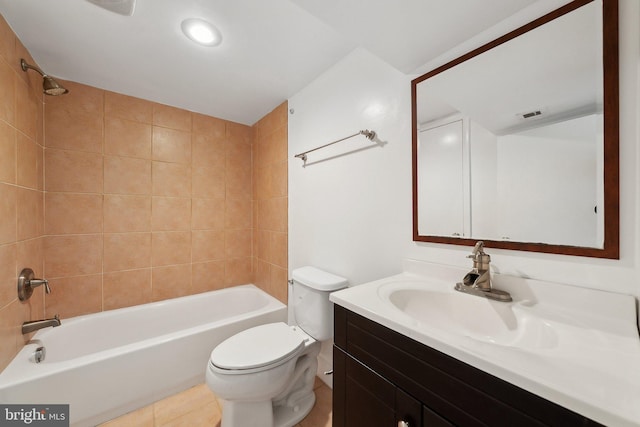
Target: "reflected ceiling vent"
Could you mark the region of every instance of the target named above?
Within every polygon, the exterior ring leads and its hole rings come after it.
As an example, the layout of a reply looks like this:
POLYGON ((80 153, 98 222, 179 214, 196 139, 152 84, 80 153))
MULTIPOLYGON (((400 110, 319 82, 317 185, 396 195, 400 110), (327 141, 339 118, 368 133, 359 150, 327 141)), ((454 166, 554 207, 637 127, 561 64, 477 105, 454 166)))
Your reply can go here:
POLYGON ((536 118, 541 118, 539 117, 543 115, 544 109, 540 108, 542 109, 537 109, 521 113, 518 113, 516 116, 524 120, 536 118))
POLYGON ((537 111, 534 111, 522 114, 522 116, 524 119, 528 119, 537 116, 539 116, 543 113, 539 110, 535 110, 537 111))
POLYGON ((135 0, 86 0, 98 6, 115 13, 126 16, 132 16, 134 12, 135 0))

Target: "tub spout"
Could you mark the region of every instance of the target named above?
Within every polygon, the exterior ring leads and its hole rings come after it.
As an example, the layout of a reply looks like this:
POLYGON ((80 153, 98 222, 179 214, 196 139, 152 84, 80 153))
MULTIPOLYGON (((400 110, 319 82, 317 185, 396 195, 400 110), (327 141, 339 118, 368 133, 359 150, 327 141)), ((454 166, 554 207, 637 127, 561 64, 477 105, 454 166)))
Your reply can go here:
POLYGON ((22 326, 22 334, 27 334, 34 331, 47 327, 56 327, 62 325, 58 315, 57 314, 53 317, 55 318, 32 321, 24 322, 22 326))

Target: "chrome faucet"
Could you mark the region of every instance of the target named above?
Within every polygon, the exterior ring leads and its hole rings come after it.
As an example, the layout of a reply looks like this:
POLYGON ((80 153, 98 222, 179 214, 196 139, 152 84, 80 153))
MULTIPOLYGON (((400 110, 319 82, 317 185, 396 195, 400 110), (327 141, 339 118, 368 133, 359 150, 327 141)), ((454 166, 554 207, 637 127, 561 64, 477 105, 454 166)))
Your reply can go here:
POLYGON ((472 253, 466 257, 473 259, 473 267, 471 271, 464 276, 463 280, 455 285, 454 289, 458 291, 501 301, 508 302, 513 300, 508 292, 495 289, 492 286, 490 270, 490 265, 491 257, 484 252, 484 241, 478 241, 474 247, 472 253))
POLYGON ((61 325, 61 322, 57 314, 53 317, 55 318, 32 321, 24 322, 22 326, 22 334, 27 334, 34 331, 44 328, 49 327, 56 327, 61 325))

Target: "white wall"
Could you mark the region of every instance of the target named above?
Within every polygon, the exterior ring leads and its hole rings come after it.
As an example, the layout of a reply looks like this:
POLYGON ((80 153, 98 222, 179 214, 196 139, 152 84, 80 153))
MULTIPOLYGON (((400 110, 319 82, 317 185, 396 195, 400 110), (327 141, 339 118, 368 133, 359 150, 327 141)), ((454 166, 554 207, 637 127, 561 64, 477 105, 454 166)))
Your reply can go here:
MULTIPOLYGON (((446 245, 413 243, 412 238, 410 96, 410 77, 400 73, 364 50, 356 50, 289 100, 289 107, 295 111, 289 118, 289 265, 291 269, 310 263, 347 278, 354 285, 400 272, 402 258, 412 258, 465 267, 471 266, 465 257, 471 248, 446 245), (360 136, 308 156, 311 162, 369 146, 373 147, 303 167, 301 161, 292 157, 297 153, 353 133, 364 128, 374 129, 385 145, 377 145, 360 136)), ((620 0, 620 39, 621 67, 620 80, 621 260, 609 260, 490 249, 493 267, 499 272, 637 295, 640 291, 640 235, 637 224, 640 202, 639 186, 640 154, 638 150, 639 138, 640 34, 640 3, 636 0, 620 0)))
POLYGON ((498 151, 497 136, 472 120, 469 120, 469 140, 474 142, 469 146, 470 190, 472 212, 470 213, 471 231, 471 236, 494 236, 497 240, 503 237, 498 231, 497 215, 499 211, 498 202, 498 151))
MULTIPOLYGON (((603 242, 598 240, 598 216, 594 208, 598 202, 597 192, 599 177, 603 177, 603 170, 597 168, 598 141, 602 146, 602 137, 594 138, 598 117, 591 115, 515 134, 498 137, 498 185, 497 218, 499 233, 494 239, 506 236, 515 241, 567 244, 573 246, 602 247, 603 242)), ((601 217, 603 212, 602 204, 600 210, 601 217)))
POLYGON ((407 77, 363 50, 357 50, 289 100, 289 108, 294 110, 289 119, 289 265, 292 269, 309 264, 346 277, 354 285, 399 272, 401 261, 406 251, 401 249, 412 239, 411 216, 411 141, 409 108, 410 90, 407 77), (376 130, 378 143, 358 136, 310 154, 306 167, 293 155, 352 134, 363 129, 376 130))

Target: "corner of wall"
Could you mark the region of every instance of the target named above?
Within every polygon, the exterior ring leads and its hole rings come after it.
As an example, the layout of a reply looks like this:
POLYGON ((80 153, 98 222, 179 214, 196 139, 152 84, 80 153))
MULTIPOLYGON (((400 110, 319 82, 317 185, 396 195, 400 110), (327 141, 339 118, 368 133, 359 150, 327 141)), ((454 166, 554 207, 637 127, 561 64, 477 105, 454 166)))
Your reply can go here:
POLYGON ((287 305, 288 255, 288 173, 287 169, 288 131, 288 102, 285 101, 253 125, 254 132, 253 151, 253 235, 254 283, 287 305))
POLYGON ((42 81, 38 73, 26 73, 22 71, 19 60, 23 58, 32 65, 36 63, 0 14, 0 113, 0 219, 0 302, 0 370, 6 366, 22 347, 28 337, 22 335, 20 326, 25 321, 41 318, 44 313, 43 289, 37 289, 28 302, 19 302, 16 290, 17 277, 21 269, 30 266, 39 276, 43 270, 43 156, 44 137, 43 132, 43 106, 42 81))

